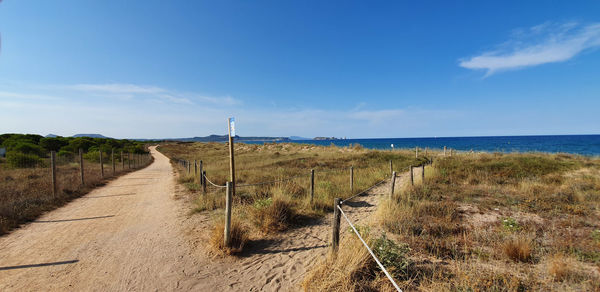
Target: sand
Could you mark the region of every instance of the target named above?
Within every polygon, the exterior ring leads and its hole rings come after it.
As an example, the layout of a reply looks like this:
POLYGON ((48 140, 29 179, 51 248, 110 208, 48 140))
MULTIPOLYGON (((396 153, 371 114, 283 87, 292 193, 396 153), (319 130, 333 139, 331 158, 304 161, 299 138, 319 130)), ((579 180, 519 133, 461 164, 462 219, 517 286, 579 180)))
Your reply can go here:
MULTIPOLYGON (((180 198, 174 172, 167 157, 151 148, 155 162, 146 168, 123 176, 58 209, 47 214, 0 239, 0 291, 81 291, 156 291, 160 290, 207 291, 241 290, 250 291, 295 291, 301 289, 299 285, 308 269, 326 256, 331 230, 331 216, 266 240, 254 241, 240 257, 219 258, 210 255, 206 249, 206 239, 211 221, 206 214, 189 215, 189 204, 180 198)), ((354 222, 363 224, 375 210, 381 194, 386 194, 390 183, 386 183, 355 199, 343 208, 354 222)), ((346 231, 347 225, 342 218, 342 236, 354 236, 346 231)), ((408 180, 405 173, 397 179, 397 186, 408 180)))

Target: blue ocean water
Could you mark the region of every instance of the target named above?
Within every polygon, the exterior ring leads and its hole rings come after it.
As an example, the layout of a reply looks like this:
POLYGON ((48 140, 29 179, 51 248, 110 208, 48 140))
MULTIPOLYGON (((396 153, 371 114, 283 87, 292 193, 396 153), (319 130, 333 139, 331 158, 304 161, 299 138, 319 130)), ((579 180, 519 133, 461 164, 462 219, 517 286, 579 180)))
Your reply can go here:
MULTIPOLYGON (((359 144, 366 148, 375 149, 391 149, 392 143, 395 149, 421 147, 419 148, 441 149, 445 146, 460 151, 468 151, 503 152, 507 153, 514 152, 528 152, 567 153, 577 154, 591 156, 600 156, 600 135, 549 135, 547 136, 502 136, 468 137, 396 138, 360 139, 328 140, 296 140, 291 142, 296 143, 323 145, 327 146, 333 144, 340 146, 347 146, 351 144, 359 144)), ((250 143, 262 144, 264 142, 245 142, 250 143)))

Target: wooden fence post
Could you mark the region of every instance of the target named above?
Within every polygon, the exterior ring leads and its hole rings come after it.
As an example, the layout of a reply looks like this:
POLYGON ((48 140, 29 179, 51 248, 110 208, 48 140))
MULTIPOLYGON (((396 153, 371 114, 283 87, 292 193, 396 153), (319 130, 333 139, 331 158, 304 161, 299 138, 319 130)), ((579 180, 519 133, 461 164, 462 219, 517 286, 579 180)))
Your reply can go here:
POLYGON ((353 182, 354 175, 353 166, 351 166, 350 169, 350 189, 352 195, 354 193, 353 182))
POLYGON ((418 158, 418 147, 419 146, 415 147, 415 158, 418 158))
POLYGON ((120 157, 122 166, 122 170, 126 169, 125 168, 125 162, 124 158, 123 151, 120 151, 120 157))
POLYGON ((197 174, 198 168, 197 160, 194 160, 194 176, 198 175, 197 174))
POLYGON ((428 156, 428 147, 426 147, 425 150, 425 156, 428 156))
POLYGON ((102 155, 102 150, 99 150, 99 155, 101 170, 101 177, 103 180, 104 176, 104 171, 102 155))
POLYGON ((425 164, 423 164, 422 167, 422 183, 426 182, 425 181, 425 164))
POLYGON ((310 180, 310 201, 311 205, 312 205, 314 198, 314 169, 311 169, 310 180))
POLYGON ((411 185, 414 186, 414 176, 413 171, 413 167, 411 164, 410 169, 410 175, 411 185))
POLYGON ((80 169, 80 173, 81 185, 84 185, 84 167, 83 156, 83 152, 81 148, 79 150, 80 169))
POLYGON ((203 185, 204 183, 203 178, 204 180, 203 174, 202 176, 203 170, 203 162, 204 161, 200 160, 199 165, 199 181, 200 185, 203 185))
POLYGON ((390 195, 390 199, 393 198, 395 186, 396 177, 396 173, 395 170, 392 174, 391 180, 390 195))
POLYGON ((446 157, 446 151, 447 147, 445 146, 444 145, 443 152, 443 156, 446 157))
POLYGON ((339 198, 335 198, 334 201, 334 215, 333 222, 332 243, 332 250, 334 254, 336 254, 338 250, 339 246, 340 228, 341 211, 337 207, 341 205, 341 199, 339 198))
POLYGON ((206 194, 206 189, 207 185, 206 178, 206 171, 203 171, 203 175, 202 173, 203 179, 203 193, 206 194))
POLYGON ((56 170, 56 153, 55 151, 51 151, 51 168, 52 186, 52 190, 53 196, 55 196, 56 198, 57 193, 57 189, 56 170))
POLYGON ((231 241, 230 233, 231 219, 232 197, 232 183, 228 181, 227 183, 226 181, 226 196, 225 217, 224 238, 224 246, 229 248, 231 241))
POLYGON ((127 156, 128 164, 128 168, 131 169, 131 153, 128 153, 128 158, 127 156))
POLYGON ((393 165, 392 160, 389 161, 390 169, 390 174, 394 173, 393 172, 393 165))

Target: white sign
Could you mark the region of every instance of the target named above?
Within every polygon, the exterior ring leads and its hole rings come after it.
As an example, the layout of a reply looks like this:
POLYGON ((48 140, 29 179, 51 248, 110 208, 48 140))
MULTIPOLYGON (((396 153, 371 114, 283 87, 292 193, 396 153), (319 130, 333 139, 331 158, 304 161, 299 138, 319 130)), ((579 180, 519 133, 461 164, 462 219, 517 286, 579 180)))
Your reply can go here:
POLYGON ((394 148, 394 144, 391 144, 391 148, 394 148))
POLYGON ((232 137, 236 135, 235 132, 235 119, 236 118, 233 117, 229 118, 230 137, 231 135, 232 137))

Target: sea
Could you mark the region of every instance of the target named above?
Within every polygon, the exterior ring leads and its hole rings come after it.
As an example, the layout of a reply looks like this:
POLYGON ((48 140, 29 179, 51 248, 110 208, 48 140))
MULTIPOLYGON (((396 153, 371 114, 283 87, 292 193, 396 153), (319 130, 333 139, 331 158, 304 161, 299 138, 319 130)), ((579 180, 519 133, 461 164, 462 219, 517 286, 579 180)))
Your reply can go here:
MULTIPOLYGON (((418 148, 441 149, 445 146, 449 149, 460 151, 491 152, 501 152, 505 153, 524 152, 563 153, 577 154, 587 156, 600 156, 600 135, 541 135, 537 136, 493 136, 471 137, 440 137, 418 138, 392 138, 358 139, 320 140, 298 140, 286 141, 282 143, 294 143, 320 145, 328 146, 332 144, 339 146, 348 146, 351 144, 359 144, 363 147, 373 149, 386 149, 386 150, 397 149, 418 148)), ((260 144, 265 143, 260 141, 245 142, 245 143, 260 144)))

